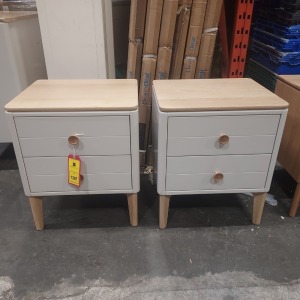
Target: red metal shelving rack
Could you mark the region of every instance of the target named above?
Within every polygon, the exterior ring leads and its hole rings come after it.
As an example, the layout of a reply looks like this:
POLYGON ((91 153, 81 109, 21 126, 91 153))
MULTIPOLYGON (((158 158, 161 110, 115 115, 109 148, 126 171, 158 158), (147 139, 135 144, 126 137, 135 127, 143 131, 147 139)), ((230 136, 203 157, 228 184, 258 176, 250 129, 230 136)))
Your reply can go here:
POLYGON ((243 77, 249 40, 253 8, 254 4, 254 0, 236 0, 236 5, 234 17, 234 22, 233 26, 232 39, 231 43, 228 43, 227 34, 226 13, 225 1, 223 4, 220 21, 220 40, 222 45, 223 53, 223 77, 236 78, 243 77), (231 48, 229 54, 228 46, 229 44, 231 48))

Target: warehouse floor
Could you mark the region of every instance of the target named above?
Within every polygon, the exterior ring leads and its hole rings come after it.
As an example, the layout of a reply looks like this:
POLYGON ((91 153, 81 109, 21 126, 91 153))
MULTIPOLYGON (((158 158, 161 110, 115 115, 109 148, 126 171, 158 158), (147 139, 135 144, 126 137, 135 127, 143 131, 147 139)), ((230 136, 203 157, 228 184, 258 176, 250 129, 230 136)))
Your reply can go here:
POLYGON ((285 171, 277 167, 272 185, 271 192, 278 200, 278 205, 274 207, 266 203, 261 226, 254 226, 251 222, 251 214, 252 202, 250 197, 243 195, 210 195, 173 197, 171 201, 168 228, 164 230, 158 230, 158 197, 147 176, 141 176, 142 191, 139 196, 139 226, 135 228, 129 226, 126 197, 122 195, 105 196, 101 195, 45 198, 44 204, 45 220, 45 230, 41 232, 35 231, 28 201, 24 195, 12 148, 8 146, 0 158, 0 299, 189 299, 300 299, 300 210, 294 219, 288 217, 288 212, 295 184, 285 171))

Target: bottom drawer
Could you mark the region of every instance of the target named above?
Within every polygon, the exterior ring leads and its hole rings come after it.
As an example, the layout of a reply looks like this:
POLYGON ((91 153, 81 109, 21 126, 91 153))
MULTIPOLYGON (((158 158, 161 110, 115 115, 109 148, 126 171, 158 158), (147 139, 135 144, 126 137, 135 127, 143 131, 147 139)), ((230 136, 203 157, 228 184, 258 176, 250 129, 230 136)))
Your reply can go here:
POLYGON ((236 155, 214 156, 195 156, 173 157, 167 157, 167 174, 188 174, 205 173, 209 173, 219 171, 227 173, 245 173, 268 172, 271 156, 270 154, 262 154, 258 155, 236 155))
POLYGON ((132 190, 131 165, 131 159, 130 155, 125 155, 123 156, 81 156, 81 174, 85 177, 80 187, 78 188, 68 184, 68 176, 67 157, 41 157, 25 158, 24 161, 31 193, 63 192, 78 191, 91 191, 128 190, 132 190))
MULTIPOLYGON (((131 172, 131 159, 130 155, 125 155, 123 156, 80 156, 81 160, 81 170, 82 174, 89 174, 112 173, 127 173, 131 172)), ((67 175, 68 170, 67 169, 68 161, 68 157, 35 157, 31 158, 24 158, 26 170, 28 176, 37 175, 67 175)))
POLYGON ((122 190, 132 190, 131 173, 120 173, 118 174, 96 174, 84 175, 84 179, 80 187, 76 187, 68 184, 66 175, 36 175, 28 177, 31 192, 34 193, 61 192, 80 191, 100 191, 98 192, 113 190, 111 191, 122 190))
POLYGON ((214 177, 215 173, 188 174, 167 174, 166 181, 166 191, 190 191, 213 190, 225 190, 250 189, 262 189, 264 188, 267 176, 267 172, 250 172, 248 173, 223 173, 224 177, 222 181, 218 182, 215 182, 214 177))

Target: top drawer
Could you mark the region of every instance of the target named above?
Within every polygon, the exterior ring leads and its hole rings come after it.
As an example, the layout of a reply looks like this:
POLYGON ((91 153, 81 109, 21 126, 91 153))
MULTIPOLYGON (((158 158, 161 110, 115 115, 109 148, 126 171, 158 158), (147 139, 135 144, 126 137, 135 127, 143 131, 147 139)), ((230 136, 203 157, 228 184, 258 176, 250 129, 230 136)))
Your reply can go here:
POLYGON ((22 152, 23 157, 68 156, 73 150, 73 146, 69 143, 68 138, 74 135, 78 135, 79 144, 76 147, 76 153, 79 155, 109 155, 130 154, 130 133, 129 116, 91 116, 87 117, 16 117, 15 122, 22 152))
POLYGON ((176 117, 169 117, 168 122, 168 137, 201 137, 218 136, 224 134, 231 136, 241 136, 264 135, 276 135, 278 125, 280 119, 280 115, 245 115, 241 116, 222 116, 176 117))
POLYGON ((19 138, 34 138, 57 137, 67 137, 76 134, 81 134, 86 137, 116 136, 130 136, 129 116, 89 116, 87 117, 16 117, 14 118, 19 138))
POLYGON ((272 153, 276 136, 280 115, 244 115, 228 116, 179 117, 170 117, 168 120, 168 133, 167 156, 204 155, 224 155, 247 154, 259 154, 272 153))

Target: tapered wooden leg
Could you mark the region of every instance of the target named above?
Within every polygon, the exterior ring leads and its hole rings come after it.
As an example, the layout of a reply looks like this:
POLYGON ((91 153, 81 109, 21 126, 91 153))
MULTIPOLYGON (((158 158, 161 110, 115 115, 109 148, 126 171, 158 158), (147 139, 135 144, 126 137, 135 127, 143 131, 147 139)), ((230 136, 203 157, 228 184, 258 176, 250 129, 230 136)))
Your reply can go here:
POLYGON ((162 229, 166 228, 168 219, 169 204, 170 200, 170 196, 160 195, 159 206, 159 225, 160 229, 162 229))
POLYGON ((36 230, 43 230, 44 228, 43 209, 42 202, 42 198, 36 197, 29 197, 29 200, 31 208, 36 230))
POLYGON ((300 203, 300 185, 298 182, 297 185, 292 202, 291 208, 289 214, 290 217, 295 217, 300 203))
POLYGON ((134 194, 128 194, 127 196, 128 202, 129 216, 130 220, 130 224, 133 226, 137 226, 138 224, 138 204, 137 199, 138 201, 137 193, 132 193, 134 194))
POLYGON ((252 223, 258 225, 260 224, 262 215, 265 202, 266 197, 266 193, 254 193, 254 197, 253 202, 254 200, 253 207, 253 212, 252 219, 252 223))

